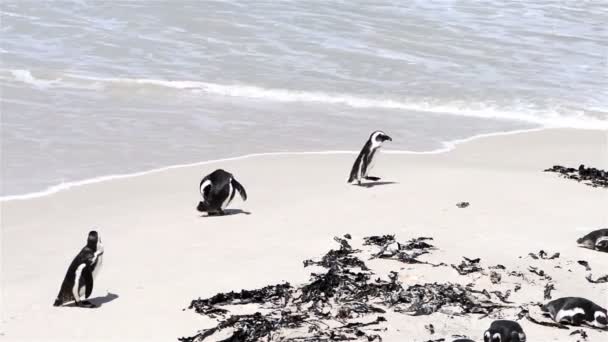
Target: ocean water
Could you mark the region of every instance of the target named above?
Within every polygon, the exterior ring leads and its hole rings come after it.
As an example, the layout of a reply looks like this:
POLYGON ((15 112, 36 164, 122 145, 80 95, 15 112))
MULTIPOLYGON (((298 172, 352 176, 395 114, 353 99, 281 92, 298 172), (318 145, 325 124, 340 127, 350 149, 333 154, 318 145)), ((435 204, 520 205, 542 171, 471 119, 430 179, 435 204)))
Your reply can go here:
POLYGON ((38 192, 59 184, 186 163, 265 152, 343 150, 358 150, 372 130, 383 129, 395 139, 387 149, 418 152, 438 150, 454 141, 479 135, 541 127, 570 127, 608 130, 608 4, 603 1, 391 1, 387 0, 367 1, 63 1, 5 0, 0 3, 0 50, 2 197, 38 192))

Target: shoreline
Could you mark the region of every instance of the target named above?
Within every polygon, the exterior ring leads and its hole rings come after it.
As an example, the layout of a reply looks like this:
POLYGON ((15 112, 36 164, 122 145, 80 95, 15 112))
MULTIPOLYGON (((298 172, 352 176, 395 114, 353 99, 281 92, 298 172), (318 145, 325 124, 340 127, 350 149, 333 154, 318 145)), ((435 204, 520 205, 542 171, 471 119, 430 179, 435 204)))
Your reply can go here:
MULTIPOLYGON (((130 173, 106 175, 97 177, 57 184, 40 191, 4 196, 0 196, 0 203, 14 201, 18 201, 44 197, 77 187, 120 179, 144 176, 144 175, 171 170, 223 162, 241 160, 251 158, 267 156, 311 155, 344 154, 357 154, 360 150, 338 150, 336 151, 316 151, 294 152, 270 152, 252 153, 231 157, 207 160, 197 162, 171 165, 137 172, 130 173)), ((466 138, 453 140, 442 143, 443 147, 434 150, 426 151, 393 150, 387 149, 383 149, 382 153, 391 154, 416 155, 431 155, 445 153, 452 151, 459 145, 481 139, 497 136, 504 136, 522 134, 546 130, 563 129, 570 129, 584 131, 604 131, 600 129, 568 128, 536 127, 538 128, 533 128, 509 131, 479 134, 466 138)))

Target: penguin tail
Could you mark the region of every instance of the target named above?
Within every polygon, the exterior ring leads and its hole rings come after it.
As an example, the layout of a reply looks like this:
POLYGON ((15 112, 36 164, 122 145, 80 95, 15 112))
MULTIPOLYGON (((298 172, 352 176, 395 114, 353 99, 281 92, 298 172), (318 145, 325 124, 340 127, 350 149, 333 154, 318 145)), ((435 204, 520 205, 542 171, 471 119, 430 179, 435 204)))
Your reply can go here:
POLYGON ((60 306, 64 303, 58 298, 57 298, 54 303, 53 306, 58 307, 56 306, 60 306))
POLYGON ((234 178, 232 178, 232 182, 231 180, 232 185, 239 193, 244 202, 245 201, 247 200, 247 194, 244 187, 234 178))

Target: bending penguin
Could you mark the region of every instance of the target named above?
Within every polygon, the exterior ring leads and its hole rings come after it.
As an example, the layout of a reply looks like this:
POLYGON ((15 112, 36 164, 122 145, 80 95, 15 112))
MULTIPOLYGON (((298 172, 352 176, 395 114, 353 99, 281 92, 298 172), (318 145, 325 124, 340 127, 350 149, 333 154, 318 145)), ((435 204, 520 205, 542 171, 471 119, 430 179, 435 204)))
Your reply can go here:
POLYGON ((87 243, 73 260, 69 266, 58 295, 53 306, 60 306, 68 303, 75 302, 77 306, 92 308, 97 307, 87 300, 90 296, 92 292, 95 278, 101 267, 103 257, 104 249, 100 239, 96 231, 90 231, 88 235, 87 243))
POLYGON ((386 140, 391 141, 393 139, 381 131, 376 131, 372 133, 359 154, 353 165, 348 182, 351 183, 355 181, 355 179, 360 186, 362 179, 376 181, 380 179, 379 177, 373 177, 368 175, 369 171, 373 168, 375 154, 386 140))
POLYGON ((199 184, 200 192, 204 200, 198 203, 197 211, 206 212, 210 215, 224 215, 224 209, 228 206, 235 196, 237 190, 241 197, 245 202, 247 199, 247 195, 243 186, 236 180, 232 174, 222 169, 218 169, 203 178, 199 184))
POLYGON ((581 245, 586 248, 598 250, 599 251, 608 252, 608 228, 604 228, 593 231, 590 233, 577 240, 577 243, 581 245))
POLYGON ((492 322, 488 330, 485 331, 484 336, 484 342, 526 342, 526 336, 520 324, 514 321, 506 320, 497 320, 492 322))
POLYGON ((607 310, 587 299, 578 297, 564 297, 552 301, 543 306, 542 310, 544 314, 550 316, 555 322, 576 325, 584 323, 603 329, 608 327, 607 310))

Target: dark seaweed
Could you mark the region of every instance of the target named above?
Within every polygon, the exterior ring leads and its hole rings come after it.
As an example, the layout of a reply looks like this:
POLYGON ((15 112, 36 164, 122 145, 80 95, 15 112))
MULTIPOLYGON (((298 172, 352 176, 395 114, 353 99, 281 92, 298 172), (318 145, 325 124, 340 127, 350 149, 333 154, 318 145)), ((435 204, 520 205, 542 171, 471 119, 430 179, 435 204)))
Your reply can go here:
POLYGON ((587 340, 588 336, 586 332, 587 331, 581 330, 583 329, 579 329, 574 331, 569 334, 571 336, 575 335, 580 334, 580 335, 583 340, 587 340))
MULTIPOLYGON (((387 320, 382 316, 378 316, 373 320, 366 323, 352 320, 393 311, 414 315, 429 315, 436 312, 444 312, 451 315, 475 314, 486 315, 508 306, 492 301, 490 293, 486 290, 475 290, 472 284, 466 286, 450 283, 437 283, 417 284, 404 288, 396 272, 391 272, 386 280, 376 277, 356 255, 360 251, 352 248, 346 239, 334 238, 341 248, 327 252, 319 261, 307 260, 305 266, 313 265, 325 268, 326 272, 312 273, 309 282, 293 288, 289 283, 268 286, 255 290, 244 290, 237 292, 220 293, 206 299, 193 300, 190 305, 197 313, 217 318, 218 322, 215 327, 199 331, 196 335, 178 339, 184 342, 200 342, 221 331, 228 332, 228 337, 222 341, 245 342, 261 340, 272 341, 382 341, 378 332, 383 328, 374 326, 383 324, 387 320), (224 306, 248 304, 257 304, 264 311, 243 315, 230 315, 224 306), (285 337, 280 333, 285 333, 290 329, 301 337, 285 337), (342 323, 337 325, 328 322, 342 323)), ((431 238, 418 238, 399 244, 392 235, 365 238, 366 244, 380 247, 377 258, 396 258, 400 261, 399 253, 428 252, 435 248, 427 242, 431 238)), ((504 294, 494 290, 495 295, 504 303, 508 303, 509 291, 504 294)), ((466 263, 473 264, 478 263, 479 259, 473 260, 465 258, 466 263)), ((433 331, 434 327, 430 326, 428 331, 433 331)))
POLYGON ((478 258, 474 259, 470 259, 465 257, 463 257, 464 261, 462 261, 460 265, 457 266, 453 264, 450 266, 453 268, 461 275, 465 275, 477 272, 480 272, 484 270, 479 265, 480 259, 478 258))
POLYGON ((578 262, 577 260, 577 263, 585 267, 586 271, 590 271, 592 270, 588 262, 583 260, 579 260, 578 262))
POLYGON ((569 167, 565 167, 560 165, 555 165, 551 168, 544 170, 546 172, 555 172, 561 175, 566 178, 575 180, 583 183, 593 187, 608 187, 608 172, 603 170, 590 167, 589 168, 581 164, 577 169, 569 167))
POLYGON ((471 204, 468 202, 460 202, 455 205, 459 208, 465 208, 469 206, 471 204))
POLYGON ((544 298, 545 300, 549 300, 552 298, 551 295, 551 291, 555 289, 555 287, 553 283, 548 283, 545 285, 544 292, 544 298))
POLYGON ((549 281, 552 280, 552 277, 551 277, 542 270, 539 269, 535 267, 530 266, 529 269, 530 272, 535 274, 544 279, 549 281))
POLYGON ((427 264, 436 267, 446 265, 442 263, 438 265, 416 259, 420 256, 429 253, 436 248, 425 241, 434 240, 429 237, 420 237, 412 239, 405 243, 400 243, 395 240, 393 235, 384 235, 382 236, 373 236, 364 238, 364 245, 372 245, 380 247, 380 250, 372 255, 372 258, 389 259, 396 260, 408 264, 427 264))
POLYGON ((586 280, 592 283, 608 283, 608 275, 605 275, 598 278, 594 280, 592 279, 592 275, 590 274, 586 276, 586 280))

